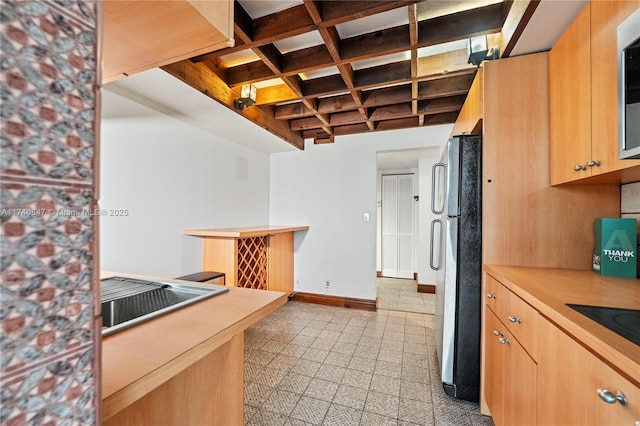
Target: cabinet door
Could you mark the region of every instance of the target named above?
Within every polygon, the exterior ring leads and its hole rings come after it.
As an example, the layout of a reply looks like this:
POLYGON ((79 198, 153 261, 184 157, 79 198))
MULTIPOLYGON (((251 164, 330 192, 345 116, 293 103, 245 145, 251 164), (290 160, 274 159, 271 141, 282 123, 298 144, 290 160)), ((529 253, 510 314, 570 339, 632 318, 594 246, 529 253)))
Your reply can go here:
POLYGON ((633 425, 635 420, 640 420, 640 390, 550 322, 541 318, 539 324, 540 338, 544 338, 546 344, 540 348, 538 363, 538 420, 540 424, 611 425, 633 425), (614 394, 618 391, 622 391, 628 401, 626 407, 618 403, 608 404, 598 397, 598 389, 607 389, 614 394))
POLYGON ((487 310, 486 319, 487 321, 485 351, 485 397, 496 425, 536 425, 536 403, 537 367, 534 361, 491 311, 487 310))
POLYGON ((591 168, 586 166, 591 157, 591 70, 590 26, 591 6, 589 3, 551 50, 549 56, 550 112, 550 184, 555 185, 591 176, 591 168))
POLYGON ((502 350, 498 337, 499 333, 504 329, 502 325, 490 309, 486 309, 485 334, 484 373, 484 397, 489 409, 494 422, 497 425, 505 424, 504 414, 505 366, 505 358, 506 352, 502 350))
POLYGON ((618 122, 617 29, 618 25, 640 7, 640 1, 636 0, 626 1, 591 1, 591 50, 593 54, 591 58, 592 98, 592 160, 600 162, 600 166, 593 166, 593 174, 605 173, 640 165, 640 160, 618 160, 618 122))

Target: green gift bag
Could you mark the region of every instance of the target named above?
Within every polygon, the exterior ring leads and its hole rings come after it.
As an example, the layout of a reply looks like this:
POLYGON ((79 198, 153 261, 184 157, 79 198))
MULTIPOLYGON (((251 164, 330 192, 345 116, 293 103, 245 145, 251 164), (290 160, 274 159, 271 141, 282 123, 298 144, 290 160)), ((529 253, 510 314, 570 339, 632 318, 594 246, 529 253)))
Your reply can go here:
POLYGON ((599 218, 594 221, 593 229, 595 242, 593 254, 592 271, 602 275, 626 278, 636 278, 637 274, 637 220, 633 218, 599 218))

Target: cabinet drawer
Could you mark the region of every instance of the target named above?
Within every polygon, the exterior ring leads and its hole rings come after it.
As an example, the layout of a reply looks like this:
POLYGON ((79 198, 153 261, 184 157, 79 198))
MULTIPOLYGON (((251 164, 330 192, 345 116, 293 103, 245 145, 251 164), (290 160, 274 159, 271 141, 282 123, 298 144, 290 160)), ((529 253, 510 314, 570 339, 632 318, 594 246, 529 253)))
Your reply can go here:
POLYGON ((513 293, 492 277, 487 275, 487 304, 500 320, 520 343, 525 350, 535 359, 537 355, 537 323, 539 316, 537 311, 513 293))

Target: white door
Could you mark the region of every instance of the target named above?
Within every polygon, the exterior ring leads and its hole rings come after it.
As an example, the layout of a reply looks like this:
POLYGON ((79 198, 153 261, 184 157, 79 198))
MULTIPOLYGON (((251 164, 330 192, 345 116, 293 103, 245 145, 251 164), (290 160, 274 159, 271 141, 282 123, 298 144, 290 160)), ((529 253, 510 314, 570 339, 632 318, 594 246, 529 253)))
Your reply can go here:
POLYGON ((414 274, 414 234, 415 212, 414 189, 414 174, 403 174, 401 175, 382 175, 382 275, 386 277, 407 278, 413 279, 414 274))

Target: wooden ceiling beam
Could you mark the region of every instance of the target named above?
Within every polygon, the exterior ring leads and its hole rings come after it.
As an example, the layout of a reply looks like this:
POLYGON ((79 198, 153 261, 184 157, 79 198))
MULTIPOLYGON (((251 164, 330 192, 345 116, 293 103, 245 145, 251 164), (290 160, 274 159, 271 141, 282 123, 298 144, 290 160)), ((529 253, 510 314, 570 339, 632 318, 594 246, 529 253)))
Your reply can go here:
POLYGON ((452 96, 425 100, 423 101, 419 101, 418 114, 425 114, 429 115, 450 112, 455 112, 460 111, 466 97, 465 95, 459 95, 457 96, 452 96))
POLYGON ((409 117, 414 115, 412 111, 412 106, 411 102, 407 102, 409 103, 391 105, 375 108, 370 117, 371 120, 376 122, 386 120, 405 117, 409 117))
POLYGON ((292 131, 286 122, 276 120, 274 116, 267 111, 258 107, 246 108, 240 112, 235 110, 234 105, 234 101, 239 95, 230 89, 222 79, 203 65, 195 64, 188 60, 185 60, 162 67, 162 69, 200 92, 213 99, 230 109, 252 121, 256 124, 299 149, 304 149, 304 141, 300 132, 292 131))
POLYGON ((364 123, 356 124, 341 126, 334 127, 333 131, 335 136, 343 135, 363 133, 370 132, 369 127, 364 123))
POLYGON ((417 62, 417 74, 416 78, 420 79, 427 77, 444 75, 444 73, 465 72, 472 72, 475 74, 477 67, 468 63, 468 54, 465 48, 455 51, 419 58, 417 62))
POLYGON ((321 120, 314 116, 315 117, 308 117, 299 119, 295 119, 290 121, 290 127, 292 131, 299 131, 313 129, 321 129, 324 127, 324 123, 321 120))
POLYGON ((475 77, 475 72, 467 74, 457 75, 430 80, 422 82, 418 82, 418 99, 424 99, 435 98, 444 96, 463 95, 467 94, 472 84, 475 77))
POLYGON ((417 115, 418 105, 417 99, 418 95, 418 83, 416 79, 417 75, 417 56, 418 54, 416 46, 418 42, 418 30, 417 7, 415 4, 408 7, 409 29, 409 33, 410 45, 412 46, 411 53, 411 75, 412 79, 411 84, 412 108, 412 113, 417 115))
POLYGON ((418 127, 419 123, 419 119, 416 115, 411 117, 401 118, 397 119, 381 121, 376 123, 376 131, 382 131, 402 129, 407 128, 418 127))
MULTIPOLYGON (((240 51, 305 33, 318 29, 318 25, 314 24, 307 7, 303 4, 251 21, 251 26, 244 17, 249 15, 236 0, 234 6, 235 16, 243 16, 243 33, 250 35, 250 41, 243 40, 245 44, 212 52, 191 58, 194 63, 240 51)), ((328 1, 318 2, 321 8, 322 20, 320 27, 326 28, 350 21, 412 4, 423 0, 399 1, 384 1, 373 0, 369 1, 328 1)))
POLYGON ((501 3, 494 4, 434 18, 428 20, 420 21, 418 25, 419 39, 418 45, 421 47, 467 38, 478 35, 483 35, 498 32, 500 31, 505 19, 503 7, 501 3))
POLYGON ((316 27, 308 13, 306 7, 302 4, 287 9, 283 11, 264 16, 253 20, 253 42, 257 44, 265 44, 306 33, 315 30, 316 27))
POLYGON ((447 113, 428 115, 424 115, 424 126, 444 124, 448 124, 455 123, 459 113, 457 112, 451 112, 447 113))
POLYGON ((365 121, 362 116, 358 110, 353 110, 353 111, 331 114, 331 124, 335 129, 335 126, 339 126, 349 124, 364 123, 365 121))
POLYGON ((298 96, 286 84, 278 85, 260 89, 258 89, 257 93, 257 97, 255 105, 271 105, 279 103, 288 102, 298 100, 298 96))
POLYGON ((355 71, 354 76, 354 83, 356 87, 364 89, 365 88, 379 86, 383 84, 391 84, 405 82, 411 79, 411 66, 410 61, 402 61, 374 67, 367 68, 355 71))
POLYGON ((411 102, 412 96, 411 86, 408 84, 381 89, 368 90, 363 92, 364 104, 367 107, 375 107, 392 104, 411 102))
MULTIPOLYGON (((411 44, 410 26, 406 25, 374 32, 342 40, 339 47, 340 61, 336 61, 325 46, 315 46, 282 55, 282 69, 285 74, 291 75, 310 70, 324 68, 329 66, 361 60, 377 56, 394 53, 441 43, 455 39, 466 38, 479 32, 488 33, 501 31, 499 26, 496 30, 496 22, 502 22, 502 8, 491 5, 449 15, 418 22, 418 41, 415 45, 411 44), (446 29, 450 22, 455 26, 457 32, 446 29), (469 26, 466 27, 459 22, 470 18, 469 26)), ((238 84, 244 81, 251 82, 260 80, 243 80, 237 73, 244 72, 247 76, 256 75, 264 79, 260 73, 250 68, 261 66, 255 63, 245 64, 243 68, 229 67, 228 72, 229 78, 233 78, 233 82, 229 81, 229 84, 238 84)), ((206 60, 211 55, 202 55, 191 59, 196 62, 206 60)), ((323 2, 323 6, 328 2, 323 2)))
POLYGON ((306 117, 315 115, 315 112, 309 108, 301 102, 298 102, 290 104, 275 107, 274 112, 275 118, 279 120, 288 120, 298 118, 306 117))
POLYGON ((344 94, 346 95, 341 95, 319 99, 318 108, 319 113, 333 113, 350 110, 357 109, 356 103, 351 94, 344 94))

